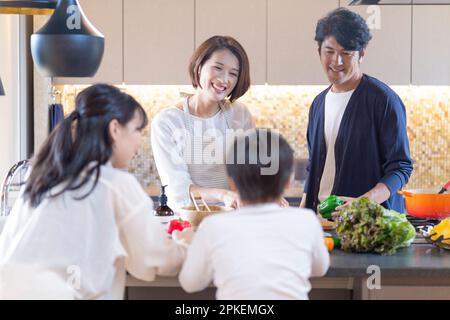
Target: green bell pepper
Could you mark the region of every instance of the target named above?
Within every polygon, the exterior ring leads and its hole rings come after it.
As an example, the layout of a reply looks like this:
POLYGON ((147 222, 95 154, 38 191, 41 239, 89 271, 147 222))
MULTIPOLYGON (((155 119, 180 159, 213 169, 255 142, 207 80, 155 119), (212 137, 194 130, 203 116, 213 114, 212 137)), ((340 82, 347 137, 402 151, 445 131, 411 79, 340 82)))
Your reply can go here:
POLYGON ((322 217, 326 219, 330 219, 332 218, 332 214, 338 206, 342 206, 345 202, 337 196, 333 195, 331 195, 319 205, 319 212, 322 216, 322 217))

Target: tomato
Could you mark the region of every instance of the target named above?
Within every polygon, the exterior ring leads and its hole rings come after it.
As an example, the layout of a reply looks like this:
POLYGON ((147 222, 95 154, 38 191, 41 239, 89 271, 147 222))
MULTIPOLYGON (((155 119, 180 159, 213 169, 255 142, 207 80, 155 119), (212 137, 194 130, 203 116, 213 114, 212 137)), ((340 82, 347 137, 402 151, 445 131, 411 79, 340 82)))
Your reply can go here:
POLYGON ((171 235, 174 230, 178 230, 181 231, 186 228, 191 227, 191 225, 189 221, 182 220, 181 218, 177 219, 174 219, 169 222, 167 230, 167 233, 171 235))
POLYGON ((331 252, 333 250, 334 246, 334 241, 332 237, 326 237, 324 238, 325 244, 329 252, 331 252))

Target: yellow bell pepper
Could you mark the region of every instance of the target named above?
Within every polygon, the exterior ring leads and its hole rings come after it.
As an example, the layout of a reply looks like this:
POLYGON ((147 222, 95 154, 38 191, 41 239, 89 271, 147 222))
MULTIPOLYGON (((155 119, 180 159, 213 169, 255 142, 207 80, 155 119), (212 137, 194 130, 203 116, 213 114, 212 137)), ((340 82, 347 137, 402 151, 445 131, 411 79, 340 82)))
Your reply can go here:
POLYGON ((442 243, 450 245, 450 218, 447 218, 442 221, 433 228, 430 233, 431 237, 431 240, 435 241, 439 239, 439 237, 443 236, 443 239, 447 239, 442 241, 442 243))

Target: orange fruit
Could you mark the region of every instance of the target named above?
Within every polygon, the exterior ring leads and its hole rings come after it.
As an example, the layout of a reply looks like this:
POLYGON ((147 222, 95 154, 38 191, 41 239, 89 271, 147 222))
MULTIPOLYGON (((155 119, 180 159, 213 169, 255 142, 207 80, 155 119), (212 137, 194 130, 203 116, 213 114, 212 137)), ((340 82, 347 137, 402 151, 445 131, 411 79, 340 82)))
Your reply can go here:
POLYGON ((329 237, 325 237, 327 238, 324 238, 325 244, 329 252, 331 252, 333 250, 334 246, 334 242, 333 238, 329 237))

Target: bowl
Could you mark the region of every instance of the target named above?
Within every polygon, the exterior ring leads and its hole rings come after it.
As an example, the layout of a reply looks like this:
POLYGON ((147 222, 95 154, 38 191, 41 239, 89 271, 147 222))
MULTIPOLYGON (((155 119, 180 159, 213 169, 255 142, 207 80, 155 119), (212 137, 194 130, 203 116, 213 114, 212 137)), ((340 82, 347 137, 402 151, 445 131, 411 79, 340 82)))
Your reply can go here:
POLYGON ((195 207, 193 206, 182 207, 179 211, 180 217, 184 220, 189 221, 193 227, 197 227, 205 217, 211 215, 221 213, 229 212, 234 210, 234 208, 227 207, 223 206, 211 205, 207 206, 212 210, 208 211, 204 205, 198 205, 200 211, 197 211, 195 207))

